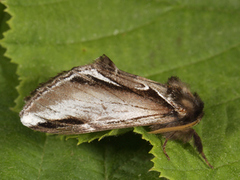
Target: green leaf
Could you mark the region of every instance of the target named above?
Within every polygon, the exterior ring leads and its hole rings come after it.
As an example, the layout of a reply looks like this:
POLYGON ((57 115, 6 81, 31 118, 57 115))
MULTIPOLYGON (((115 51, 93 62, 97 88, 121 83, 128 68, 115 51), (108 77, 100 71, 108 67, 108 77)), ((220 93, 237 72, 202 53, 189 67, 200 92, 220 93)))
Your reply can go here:
POLYGON ((129 1, 109 0, 77 1, 41 0, 37 1, 25 0, 5 0, 6 13, 1 12, 1 34, 7 29, 8 12, 12 17, 8 22, 9 30, 4 35, 1 45, 6 49, 6 53, 1 49, 0 71, 1 93, 0 136, 0 175, 1 179, 157 179, 159 175, 156 171, 161 172, 161 176, 171 179, 233 179, 240 176, 239 153, 240 120, 239 99, 240 91, 239 78, 240 73, 239 62, 240 56, 239 37, 240 31, 239 16, 240 4, 238 0, 226 1, 204 1, 200 0, 192 1, 156 1, 135 0, 129 1), (19 113, 23 105, 23 98, 36 88, 38 84, 47 80, 63 70, 68 70, 75 66, 84 65, 103 54, 108 55, 121 70, 140 75, 165 84, 168 77, 175 75, 191 85, 191 89, 198 92, 205 103, 205 115, 201 122, 195 129, 202 139, 205 153, 210 163, 214 166, 214 170, 208 168, 204 161, 191 144, 184 144, 180 142, 169 142, 166 148, 171 160, 167 160, 161 149, 163 139, 159 136, 148 134, 141 126, 133 130, 142 135, 143 140, 137 135, 130 133, 123 135, 115 131, 111 131, 106 134, 88 134, 77 137, 80 143, 104 137, 101 141, 95 141, 77 146, 77 141, 73 139, 62 141, 56 136, 47 136, 43 133, 35 132, 23 126, 20 122, 17 113, 12 112, 8 109, 14 106, 13 101, 17 98, 14 110, 19 113), (10 58, 13 64, 3 57, 3 53, 10 58), (119 135, 116 137, 105 137, 110 135, 119 135), (145 140, 150 141, 151 147, 145 140), (148 150, 155 156, 149 155, 148 150), (19 84, 17 74, 21 80, 19 84), (15 89, 16 85, 19 97, 15 89))
POLYGON ((104 131, 92 133, 83 134, 75 135, 67 135, 69 136, 61 135, 62 139, 66 138, 67 139, 75 138, 78 139, 78 145, 79 145, 85 142, 92 142, 94 140, 98 139, 99 141, 106 137, 111 136, 115 136, 123 134, 132 130, 131 128, 126 128, 128 129, 115 129, 108 131, 104 131))

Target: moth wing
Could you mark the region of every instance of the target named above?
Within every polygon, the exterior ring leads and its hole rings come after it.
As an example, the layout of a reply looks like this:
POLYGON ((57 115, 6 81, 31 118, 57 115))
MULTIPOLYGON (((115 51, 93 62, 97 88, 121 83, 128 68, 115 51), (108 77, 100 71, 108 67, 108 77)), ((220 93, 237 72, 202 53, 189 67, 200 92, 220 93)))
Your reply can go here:
POLYGON ((173 121, 173 116, 168 116, 173 109, 157 94, 159 93, 151 88, 151 81, 144 84, 140 83, 129 74, 117 69, 113 63, 109 65, 110 62, 103 59, 101 62, 97 61, 93 64, 85 66, 73 68, 72 70, 57 77, 37 90, 38 92, 34 94, 20 114, 22 123, 27 126, 33 129, 45 132, 64 134, 77 134, 132 127, 137 126, 148 126, 148 125, 165 123, 173 121), (107 68, 105 70, 109 71, 107 76, 101 67, 107 68), (133 85, 133 81, 137 86, 130 86, 129 84, 133 85), (145 87, 144 91, 138 87, 145 87))

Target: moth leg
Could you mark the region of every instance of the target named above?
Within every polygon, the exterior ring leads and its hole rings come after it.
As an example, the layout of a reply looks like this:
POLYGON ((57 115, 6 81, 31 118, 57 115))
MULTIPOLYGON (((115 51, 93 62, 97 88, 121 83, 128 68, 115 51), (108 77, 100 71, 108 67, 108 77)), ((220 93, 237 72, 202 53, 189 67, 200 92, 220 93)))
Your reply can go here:
POLYGON ((172 133, 165 137, 165 141, 162 147, 163 149, 163 151, 166 156, 169 161, 170 159, 170 158, 167 153, 165 148, 166 148, 167 143, 169 139, 170 139, 174 136, 175 132, 172 133))
POLYGON ((202 157, 205 161, 209 167, 213 169, 213 167, 208 161, 203 151, 203 147, 202 144, 201 139, 198 134, 194 131, 193 136, 194 141, 194 145, 197 149, 199 153, 200 153, 202 157))

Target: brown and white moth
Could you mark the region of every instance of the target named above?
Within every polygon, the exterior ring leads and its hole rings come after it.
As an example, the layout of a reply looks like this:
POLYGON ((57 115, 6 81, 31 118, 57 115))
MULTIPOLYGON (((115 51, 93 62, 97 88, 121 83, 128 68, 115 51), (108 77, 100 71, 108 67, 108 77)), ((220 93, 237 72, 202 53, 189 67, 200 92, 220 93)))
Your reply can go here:
POLYGON ((24 125, 35 130, 49 133, 64 134, 78 134, 139 126, 149 126, 152 131, 148 133, 162 133, 166 138, 163 148, 165 154, 169 160, 165 147, 169 139, 178 139, 188 143, 193 136, 194 144, 198 151, 206 162, 209 167, 213 168, 208 161, 203 152, 203 148, 201 140, 197 133, 191 127, 197 124, 203 116, 203 110, 204 104, 200 98, 196 93, 192 94, 187 86, 176 77, 171 77, 166 84, 161 84, 142 77, 127 73, 118 69, 112 61, 104 54, 96 60, 93 64, 83 66, 75 67, 69 71, 61 73, 35 90, 26 100, 26 104, 20 113, 21 121, 24 125))

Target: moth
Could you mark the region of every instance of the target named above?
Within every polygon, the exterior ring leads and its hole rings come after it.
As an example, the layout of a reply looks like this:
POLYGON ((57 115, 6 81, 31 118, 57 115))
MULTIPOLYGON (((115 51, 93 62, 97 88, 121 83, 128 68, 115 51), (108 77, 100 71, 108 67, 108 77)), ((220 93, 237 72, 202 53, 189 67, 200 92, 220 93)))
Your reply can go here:
POLYGON ((138 126, 148 126, 151 133, 155 134, 159 133, 164 135, 166 139, 163 145, 163 150, 167 158, 169 159, 165 149, 168 140, 173 139, 181 140, 186 143, 193 138, 195 146, 209 167, 213 168, 204 154, 201 140, 198 134, 191 127, 199 123, 203 116, 204 103, 196 93, 191 93, 186 84, 182 82, 176 77, 169 78, 167 83, 163 84, 135 75, 119 70, 111 60, 105 54, 97 59, 91 64, 83 66, 75 67, 68 71, 63 72, 42 85, 34 91, 26 99, 26 103, 20 114, 22 124, 34 130, 50 133, 61 134, 78 134, 133 127, 138 126))

